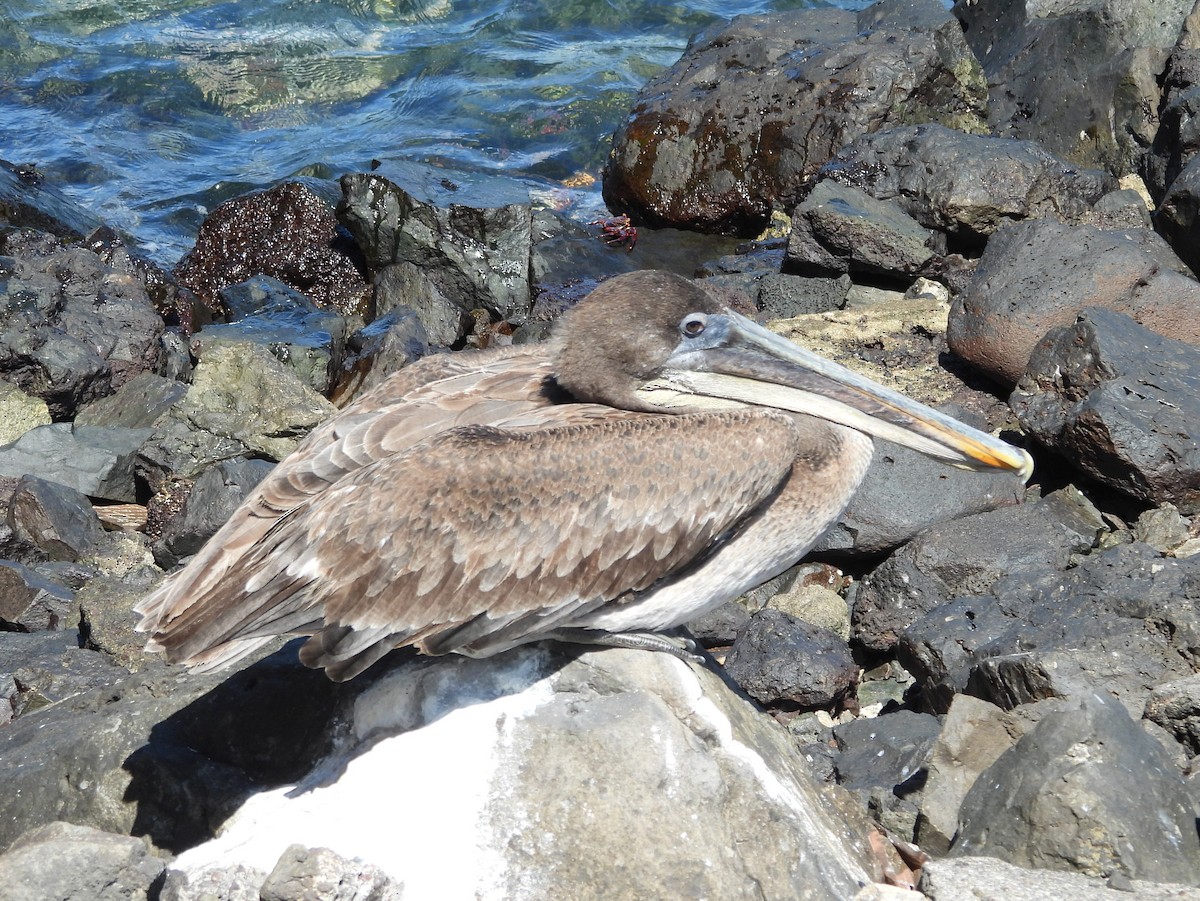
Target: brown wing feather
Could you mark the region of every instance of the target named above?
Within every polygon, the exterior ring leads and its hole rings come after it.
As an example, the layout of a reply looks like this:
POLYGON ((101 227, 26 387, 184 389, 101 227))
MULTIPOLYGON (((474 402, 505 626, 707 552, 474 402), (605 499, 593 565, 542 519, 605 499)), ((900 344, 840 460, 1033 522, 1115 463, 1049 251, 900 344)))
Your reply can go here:
POLYGON ((141 601, 135 610, 143 616, 139 630, 155 633, 203 595, 213 592, 232 566, 288 514, 356 470, 457 425, 505 420, 549 404, 541 389, 550 372, 550 351, 544 346, 427 357, 392 375, 311 433, 254 491, 190 564, 141 601), (465 399, 487 397, 484 403, 469 404, 465 399))
MULTIPOLYGON (((362 653, 374 655, 402 642, 441 652, 436 636, 470 622, 475 636, 523 622, 540 631, 572 612, 641 591, 685 565, 772 494, 789 472, 798 444, 790 419, 764 410, 678 416, 649 416, 591 407, 582 424, 536 429, 460 428, 359 469, 292 512, 229 567, 223 579, 174 618, 164 620, 154 638, 176 660, 222 662, 253 638, 279 634, 284 626, 324 630, 303 655, 307 662, 333 668, 362 653)), ((574 415, 569 406, 538 411, 537 419, 574 415)))

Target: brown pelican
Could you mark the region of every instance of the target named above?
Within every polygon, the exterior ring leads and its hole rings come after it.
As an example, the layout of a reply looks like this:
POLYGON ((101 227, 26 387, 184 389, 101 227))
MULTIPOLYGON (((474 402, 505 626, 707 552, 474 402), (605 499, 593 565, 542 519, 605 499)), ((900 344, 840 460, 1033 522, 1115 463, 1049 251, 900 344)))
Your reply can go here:
POLYGON ((611 279, 569 313, 555 340, 545 345, 429 357, 389 377, 308 436, 260 485, 191 562, 138 604, 151 649, 164 649, 168 659, 206 668, 224 666, 279 635, 310 635, 299 657, 336 680, 350 679, 396 646, 411 645, 424 653, 487 656, 523 643, 551 639, 686 652, 662 634, 787 569, 837 519, 866 472, 876 435, 963 467, 1009 469, 1028 477, 1032 462, 1023 452, 800 348, 717 303, 693 282, 662 272, 641 271, 611 279))

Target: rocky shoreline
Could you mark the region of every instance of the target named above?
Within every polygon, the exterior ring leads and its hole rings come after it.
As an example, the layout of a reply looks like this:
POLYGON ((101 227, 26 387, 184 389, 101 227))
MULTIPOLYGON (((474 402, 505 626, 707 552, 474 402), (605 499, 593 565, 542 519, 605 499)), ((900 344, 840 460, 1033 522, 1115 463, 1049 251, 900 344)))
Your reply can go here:
POLYGON ((0 164, 0 752, 0 894, 14 899, 605 898, 1200 898, 1200 284, 1195 277, 1198 150, 1190 125, 1200 94, 1200 4, 1189 0, 1067 0, 1040 17, 1015 0, 885 0, 859 13, 821 9, 743 18, 696 37, 678 64, 648 84, 614 138, 604 197, 640 228, 582 226, 532 204, 474 205, 446 184, 423 193, 386 167, 344 176, 336 199, 294 182, 226 202, 206 219, 191 253, 168 273, 25 166, 0 164), (363 386, 425 354, 544 339, 554 319, 607 276, 655 266, 679 270, 781 334, 1029 449, 1037 464, 1033 480, 961 472, 883 443, 859 496, 804 563, 690 627, 714 657, 706 669, 634 651, 530 647, 489 662, 398 654, 345 685, 303 668, 287 646, 232 673, 185 674, 142 652, 132 606, 209 537, 272 465, 363 386))

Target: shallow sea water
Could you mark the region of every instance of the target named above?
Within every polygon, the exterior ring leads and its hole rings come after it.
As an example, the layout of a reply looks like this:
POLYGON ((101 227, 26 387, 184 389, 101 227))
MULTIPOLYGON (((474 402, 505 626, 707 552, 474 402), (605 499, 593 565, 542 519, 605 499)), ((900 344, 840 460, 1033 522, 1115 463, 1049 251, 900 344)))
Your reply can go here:
POLYGON ((159 0, 0 0, 0 159, 37 165, 49 180, 109 223, 134 236, 148 255, 168 267, 189 249, 203 217, 226 198, 292 178, 306 179, 333 199, 339 174, 369 169, 373 159, 410 168, 416 178, 444 175, 452 182, 499 184, 586 220, 602 212, 598 180, 614 129, 647 79, 676 61, 693 33, 732 15, 817 6, 864 7, 866 0, 743 0, 485 0, 159 0))

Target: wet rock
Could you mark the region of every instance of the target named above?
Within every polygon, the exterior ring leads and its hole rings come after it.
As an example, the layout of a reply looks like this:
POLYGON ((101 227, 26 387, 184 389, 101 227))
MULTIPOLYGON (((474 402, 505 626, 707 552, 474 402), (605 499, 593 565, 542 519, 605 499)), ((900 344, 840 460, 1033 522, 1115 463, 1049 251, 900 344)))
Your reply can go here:
POLYGON ((845 273, 899 280, 920 274, 935 256, 931 246, 935 236, 933 232, 922 227, 895 202, 877 200, 859 189, 830 180, 821 181, 795 211, 788 243, 787 262, 790 271, 800 275, 835 276, 845 273))
POLYGON ((767 608, 754 614, 749 623, 739 634, 724 662, 725 670, 740 687, 762 704, 792 710, 838 707, 851 695, 858 678, 858 670, 844 641, 834 633, 806 622, 783 611, 767 608))
POLYGON ((718 895, 723 898, 800 897, 841 901, 865 884, 866 827, 861 814, 814 789, 785 734, 727 689, 716 675, 665 655, 608 649, 569 660, 531 646, 483 662, 453 657, 416 661, 387 673, 356 702, 347 745, 329 765, 304 780, 301 794, 288 787, 260 793, 227 823, 220 837, 183 853, 171 866, 193 880, 237 865, 267 872, 291 844, 325 848, 380 867, 415 897, 462 897, 478 892, 587 899, 651 896, 660 891, 664 871, 686 896, 718 895), (419 808, 451 815, 395 819, 387 831, 354 812, 389 806, 392 787, 419 808), (444 761, 451 746, 466 780, 395 779, 393 774, 419 772, 432 760, 444 761), (699 786, 706 800, 705 817, 680 800, 695 797, 699 786), (664 844, 663 834, 684 837, 664 844), (462 864, 447 870, 446 858, 462 864))
POLYGON ((469 307, 453 295, 448 296, 421 267, 408 262, 401 262, 385 266, 376 276, 374 282, 377 309, 383 315, 403 307, 414 312, 432 345, 445 347, 460 346, 473 325, 469 307))
POLYGON ((1064 570, 1073 555, 1093 547, 1100 524, 1085 511, 1077 510, 1069 498, 1052 496, 1042 501, 989 511, 932 526, 903 546, 864 578, 855 598, 853 614, 853 638, 864 647, 877 652, 891 651, 903 631, 916 620, 956 596, 983 594, 1001 577, 1017 571, 1064 570))
POLYGON ((294 845, 286 849, 264 883, 260 891, 261 901, 354 901, 361 898, 373 901, 401 901, 404 895, 403 885, 390 877, 378 867, 345 858, 326 848, 310 849, 300 845, 294 845))
POLYGON ((861 718, 834 727, 833 732, 840 752, 836 759, 835 768, 839 784, 853 790, 865 790, 875 788, 896 789, 903 795, 906 787, 919 787, 924 778, 924 770, 930 751, 941 728, 937 718, 928 714, 901 710, 873 718, 861 718))
POLYGON ((54 420, 70 419, 81 404, 112 392, 139 372, 156 370, 160 357, 160 340, 165 326, 140 279, 108 267, 98 255, 82 247, 50 248, 42 255, 0 258, 0 308, 0 374, 27 394, 45 399, 54 420))
POLYGON ((955 694, 965 692, 1007 709, 1047 698, 1079 699, 1094 692, 1098 684, 1116 695, 1139 717, 1148 694, 1158 685, 1190 675, 1200 654, 1200 628, 1195 597, 1200 591, 1200 560, 1162 558, 1145 545, 1125 544, 1082 558, 1075 568, 1057 574, 1051 570, 1015 572, 993 582, 988 595, 958 598, 929 611, 903 632, 897 650, 898 660, 916 677, 923 706, 934 711, 945 711, 955 694))
POLYGON ((48 407, 43 400, 26 394, 14 385, 0 379, 0 446, 11 443, 30 430, 40 425, 50 424, 51 420, 48 407))
POLYGON ((77 610, 72 589, 15 561, 0 559, 0 629, 7 631, 31 632, 64 628, 75 625, 77 610))
POLYGON ((1200 512, 1200 444, 1193 425, 1200 420, 1200 347, 1168 338, 1141 326, 1127 316, 1105 309, 1088 309, 1080 314, 1073 325, 1052 329, 1034 349, 1026 371, 1009 400, 1025 430, 1091 476, 1134 497, 1156 504, 1171 502, 1186 514, 1200 512))
POLYGON ((303 184, 286 183, 224 202, 208 216, 200 226, 194 248, 173 270, 177 281, 194 292, 211 309, 220 309, 219 290, 259 275, 272 277, 300 292, 320 307, 331 307, 345 313, 366 314, 370 288, 355 261, 356 251, 340 232, 337 220, 328 203, 303 184))
POLYGON ((999 756, 1013 746, 1026 730, 1026 725, 1015 716, 987 702, 968 695, 956 695, 951 703, 925 761, 926 777, 921 793, 920 813, 917 824, 916 839, 923 849, 936 856, 945 855, 957 834, 959 810, 963 799, 977 779, 999 756))
POLYGON ((532 243, 532 212, 526 203, 483 209, 455 205, 445 209, 421 201, 381 175, 364 173, 344 176, 337 215, 354 236, 373 272, 402 262, 417 268, 439 294, 471 309, 484 308, 495 320, 524 321, 531 311, 530 262, 532 243))
POLYGON ((7 521, 16 536, 37 546, 49 559, 75 561, 95 550, 103 536, 103 529, 87 497, 73 488, 28 474, 20 480, 8 506, 7 521))
POLYGON ((19 165, 0 159, 0 219, 18 229, 31 229, 52 234, 60 238, 79 240, 101 225, 100 220, 91 212, 70 199, 51 183, 32 165, 19 165))
POLYGON ((138 499, 138 487, 135 475, 135 462, 138 449, 151 433, 149 429, 76 425, 69 423, 54 423, 29 430, 12 444, 0 449, 0 475, 18 476, 33 473, 94 498, 133 503, 138 499))
MULTIPOLYGON (((1020 503, 1024 496, 1024 485, 1019 477, 1008 473, 977 473, 951 468, 916 451, 877 439, 873 458, 864 481, 837 522, 814 546, 813 552, 864 555, 890 552, 933 525, 1020 503)), ((979 427, 983 423, 951 407, 947 412, 979 427)))
POLYGON ((952 855, 989 855, 1018 865, 1077 871, 1094 877, 1118 873, 1130 878, 1194 884, 1200 879, 1200 840, 1197 836, 1196 817, 1179 772, 1159 743, 1144 732, 1116 699, 1099 692, 1090 692, 1071 708, 1049 714, 979 777, 962 803, 960 828, 952 855))
POLYGON ((259 276, 247 281, 221 289, 220 296, 229 313, 230 322, 208 324, 193 336, 191 344, 193 355, 201 359, 213 344, 247 342, 264 346, 281 362, 294 370, 302 382, 321 394, 329 393, 333 378, 340 368, 345 349, 346 322, 338 313, 320 308, 301 293, 271 277, 259 276))
POLYGON ((1035 346, 1051 328, 1070 324, 1087 307, 1102 307, 1130 315, 1145 327, 1178 340, 1200 344, 1200 319, 1194 314, 1200 301, 1200 284, 1183 273, 1185 268, 1160 238, 1146 230, 1104 231, 1086 225, 1072 226, 1046 219, 1009 226, 992 236, 965 293, 953 301, 947 335, 950 350, 1001 383, 1012 386, 1024 372, 1035 346))
POLYGON ((1081 874, 1019 867, 990 856, 963 856, 925 862, 919 888, 929 901, 960 901, 968 898, 974 901, 1061 901, 1070 897, 1098 901, 1192 901, 1198 891, 1190 886, 1127 879, 1119 874, 1106 878, 1090 878, 1081 874))
POLYGON ((1055 153, 1080 165, 1101 167, 1118 174, 1132 171, 1156 132, 1159 97, 1158 79, 1194 0, 1088 0, 1057 5, 1053 15, 1011 0, 982 0, 957 5, 954 12, 962 22, 966 39, 981 62, 990 84, 988 117, 993 133, 1038 141, 1055 153))
POLYGON ((1164 728, 1186 751, 1189 757, 1200 755, 1200 675, 1192 675, 1179 680, 1165 683, 1154 689, 1147 698, 1143 718, 1164 728))
MULTIPOLYGON (((555 318, 584 297, 602 281, 610 277, 643 267, 637 254, 617 251, 600 239, 596 232, 598 227, 593 225, 590 230, 551 210, 535 210, 533 216, 533 237, 531 272, 534 288, 540 306, 550 318, 555 318)), ((535 317, 540 310, 535 305, 535 317)))
POLYGON ((428 354, 430 349, 428 334, 416 313, 407 307, 396 307, 350 336, 348 343, 347 375, 337 391, 342 394, 358 389, 365 390, 379 383, 388 375, 428 354))
POLYGON ((628 119, 617 129, 604 181, 604 198, 611 210, 628 213, 637 221, 725 233, 753 234, 762 230, 773 208, 793 209, 807 180, 840 148, 859 135, 908 122, 938 122, 970 130, 983 130, 985 83, 955 21, 933 2, 914 4, 926 11, 923 19, 913 15, 913 4, 902 14, 884 16, 864 11, 862 20, 843 10, 808 10, 738 18, 695 37, 678 63, 645 85, 628 119))
POLYGON ((1115 179, 1097 170, 1079 170, 1032 141, 1016 141, 979 134, 967 134, 934 124, 916 124, 882 130, 859 138, 841 149, 821 168, 817 178, 855 187, 880 201, 894 201, 923 227, 946 233, 951 251, 977 251, 988 237, 1006 224, 1018 220, 1051 216, 1072 219, 1085 215, 1100 198, 1117 187, 1115 179))
POLYGON ((0 883, 4 885, 7 901, 41 901, 52 898, 62 901, 143 901, 157 896, 157 883, 165 867, 165 860, 152 856, 144 840, 65 822, 55 822, 26 832, 0 856, 0 883))
POLYGON ((197 477, 178 514, 164 524, 162 535, 154 547, 156 561, 165 569, 173 568, 181 559, 195 554, 212 535, 218 530, 252 490, 274 467, 269 461, 236 458, 220 462, 207 469, 197 477))

